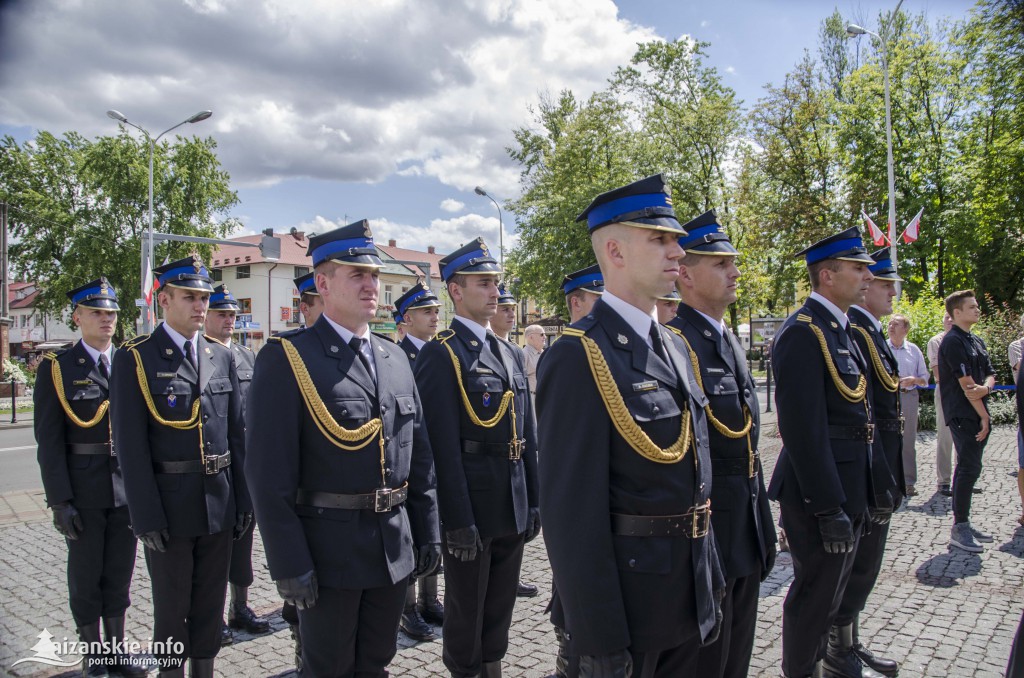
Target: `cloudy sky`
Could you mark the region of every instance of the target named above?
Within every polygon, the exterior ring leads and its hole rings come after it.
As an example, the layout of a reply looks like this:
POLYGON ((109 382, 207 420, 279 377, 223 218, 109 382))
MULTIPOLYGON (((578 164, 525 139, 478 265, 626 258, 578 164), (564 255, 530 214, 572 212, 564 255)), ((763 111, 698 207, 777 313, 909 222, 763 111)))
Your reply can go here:
MULTIPOLYGON (((868 23, 895 2, 791 0, 409 0, 20 0, 0 0, 0 132, 23 141, 43 129, 59 134, 73 129, 89 137, 116 133, 116 125, 104 112, 114 108, 155 135, 200 110, 213 109, 213 118, 178 131, 213 136, 242 203, 233 211, 251 233, 265 228, 321 230, 366 217, 372 221, 377 239, 397 238, 399 246, 447 251, 480 234, 497 246, 498 218, 493 204, 472 191, 479 184, 501 202, 518 192, 518 169, 505 154, 515 127, 531 124, 528 109, 543 94, 570 88, 582 97, 603 86, 616 67, 628 62, 637 42, 688 36, 711 42, 710 61, 748 104, 755 102, 766 82, 779 82, 805 50, 816 46, 819 23, 836 6, 853 21, 868 23)), ((962 17, 972 4, 966 0, 904 0, 904 11, 962 17)), ((505 214, 506 246, 514 240, 514 225, 505 214)))

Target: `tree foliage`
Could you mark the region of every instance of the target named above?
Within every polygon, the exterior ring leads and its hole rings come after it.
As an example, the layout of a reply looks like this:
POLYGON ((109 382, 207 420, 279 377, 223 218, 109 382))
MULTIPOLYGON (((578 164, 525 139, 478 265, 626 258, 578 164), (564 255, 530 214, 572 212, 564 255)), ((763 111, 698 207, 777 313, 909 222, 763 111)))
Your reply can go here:
MULTIPOLYGON (((118 136, 89 140, 72 131, 59 138, 45 131, 21 145, 8 135, 0 144, 0 199, 10 204, 9 221, 11 236, 10 257, 13 274, 38 283, 41 289, 36 306, 46 315, 59 316, 67 306, 66 292, 102 275, 108 278, 120 297, 119 336, 129 336, 139 311, 132 302, 141 288, 140 246, 148 228, 149 142, 122 131, 118 136)), ((165 141, 154 148, 154 232, 222 238, 237 225, 226 213, 239 201, 215 154, 216 144, 212 139, 180 138, 173 144, 165 141)), ((175 258, 195 251, 208 258, 213 247, 169 242, 158 247, 155 266, 166 256, 175 258)))

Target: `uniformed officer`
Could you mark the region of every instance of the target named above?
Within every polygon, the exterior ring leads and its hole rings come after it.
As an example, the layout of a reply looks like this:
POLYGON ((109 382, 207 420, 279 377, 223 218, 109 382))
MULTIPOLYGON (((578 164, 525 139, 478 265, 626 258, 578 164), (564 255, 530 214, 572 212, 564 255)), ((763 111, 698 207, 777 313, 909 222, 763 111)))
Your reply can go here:
POLYGON ((381 676, 397 650, 395 642, 409 578, 433 572, 440 558, 433 462, 423 425, 420 402, 410 364, 398 345, 369 331, 369 323, 377 313, 380 262, 367 221, 363 220, 310 238, 309 249, 325 311, 312 327, 288 332, 271 339, 258 356, 246 414, 249 451, 246 467, 270 570, 281 597, 299 608, 303 674, 315 676, 381 676))
MULTIPOLYGON (((419 281, 395 302, 394 318, 397 324, 404 329, 405 335, 399 345, 405 353, 413 367, 420 349, 433 338, 437 331, 441 302, 429 287, 419 281)), ((437 574, 431 574, 418 579, 411 579, 400 624, 401 630, 409 637, 419 641, 431 640, 437 637, 430 624, 442 624, 444 609, 438 597, 437 584, 437 574), (419 597, 417 603, 416 586, 419 581, 419 597)))
POLYGON ((678 291, 674 289, 667 294, 657 298, 656 311, 660 324, 668 324, 671 320, 675 318, 681 302, 681 298, 678 291))
POLYGON ((710 524, 711 471, 703 394, 692 386, 694 378, 683 340, 656 322, 655 299, 671 290, 679 274, 681 228, 672 211, 669 189, 660 174, 599 195, 578 219, 586 219, 606 288, 589 315, 569 327, 539 364, 537 406, 544 449, 540 456, 541 506, 555 587, 551 621, 564 632, 569 654, 579 657, 579 676, 694 676, 697 647, 716 638, 721 619, 719 605, 725 586, 710 524), (569 420, 585 420, 586 426, 566 426, 569 420))
POLYGON ((444 574, 446 587, 442 659, 454 678, 501 676, 501 660, 506 652, 524 545, 541 531, 537 496, 536 437, 522 357, 490 331, 487 324, 497 311, 499 267, 483 240, 478 238, 440 260, 441 273, 456 310, 450 326, 422 348, 415 367, 437 469, 441 518, 445 532, 444 574))
POLYGON ((873 431, 865 360, 856 346, 846 313, 852 304, 861 302, 873 276, 868 267, 874 262, 867 254, 857 229, 853 227, 815 243, 798 254, 806 258, 812 291, 805 304, 786 320, 773 341, 772 364, 777 384, 778 426, 784 443, 768 490, 770 499, 779 501, 794 567, 794 579, 784 603, 782 669, 787 678, 821 675, 828 634, 844 592, 871 501, 870 463, 873 431))
POLYGON ((312 327, 323 311, 323 302, 315 284, 315 270, 293 280, 300 297, 299 309, 305 327, 312 327))
MULTIPOLYGON (((510 332, 515 328, 517 301, 513 295, 507 290, 506 286, 503 282, 499 287, 499 293, 497 305, 497 312, 490 322, 491 329, 498 338, 510 342, 509 347, 520 356, 525 369, 526 361, 525 354, 520 346, 509 340, 510 332)), ((540 589, 535 585, 520 580, 517 585, 517 597, 534 597, 538 595, 540 589)))
POLYGON ((677 286, 682 299, 675 317, 667 324, 681 333, 687 343, 694 373, 709 402, 704 408, 708 419, 713 482, 711 498, 712 521, 727 583, 722 607, 724 624, 718 641, 700 649, 697 675, 724 678, 746 678, 752 653, 756 624, 760 583, 770 574, 777 554, 774 524, 764 484, 758 446, 760 429, 759 408, 755 385, 747 367, 745 352, 723 319, 728 306, 736 301, 736 282, 741 275, 736 263, 738 252, 718 223, 715 211, 710 211, 682 226, 688 233, 678 240, 684 251, 677 286))
MULTIPOLYGON (((228 621, 222 628, 222 644, 229 644, 233 640, 231 629, 242 630, 252 634, 261 634, 270 631, 270 625, 267 621, 259 619, 247 603, 247 594, 254 578, 252 566, 252 548, 255 523, 252 523, 246 533, 233 542, 228 581, 230 596, 228 607, 228 621)), ((232 340, 236 317, 240 307, 236 299, 225 285, 216 286, 210 298, 205 327, 205 336, 222 344, 230 350, 238 377, 243 411, 245 411, 246 396, 252 379, 255 356, 252 350, 232 340)))
POLYGON ((596 264, 568 274, 563 279, 562 289, 565 296, 570 318, 570 324, 574 323, 589 314, 594 304, 603 292, 604 288, 604 280, 599 266, 596 264))
POLYGON ((858 348, 868 364, 872 410, 875 424, 871 464, 874 501, 870 511, 872 526, 861 538, 847 586, 830 633, 825 669, 838 676, 896 676, 900 666, 893 660, 876 656, 859 641, 859 617, 874 586, 881 568, 892 512, 904 498, 905 486, 902 457, 903 423, 900 407, 898 363, 883 334, 880 319, 891 314, 896 282, 900 281, 887 248, 870 254, 874 262, 869 268, 874 276, 866 292, 863 304, 852 304, 848 313, 858 348))
POLYGON ((154 269, 161 285, 158 299, 166 320, 151 334, 137 337, 115 354, 111 393, 113 438, 122 467, 133 529, 143 542, 153 589, 154 641, 184 643, 184 654, 175 654, 169 646, 157 657, 163 675, 184 676, 183 657, 190 657, 192 677, 211 677, 221 642, 221 627, 232 539, 244 535, 252 522, 252 509, 240 463, 244 460, 244 428, 239 381, 230 350, 201 334, 213 285, 206 268, 191 256, 154 269))
MULTIPOLYGON (((136 557, 136 540, 131 530, 120 467, 111 445, 108 392, 114 333, 119 309, 116 293, 103 276, 68 293, 73 320, 83 336, 70 350, 46 354, 38 367, 33 395, 35 407, 34 424, 38 459, 47 502, 53 513, 54 525, 68 545, 67 569, 70 609, 82 642, 99 643, 101 618, 106 641, 112 645, 124 639, 125 613, 130 604, 129 590, 136 557)), ((114 665, 102 662, 97 653, 87 653, 83 666, 83 676, 104 676, 108 671, 127 676, 141 676, 147 673, 128 656, 115 652, 114 665)))

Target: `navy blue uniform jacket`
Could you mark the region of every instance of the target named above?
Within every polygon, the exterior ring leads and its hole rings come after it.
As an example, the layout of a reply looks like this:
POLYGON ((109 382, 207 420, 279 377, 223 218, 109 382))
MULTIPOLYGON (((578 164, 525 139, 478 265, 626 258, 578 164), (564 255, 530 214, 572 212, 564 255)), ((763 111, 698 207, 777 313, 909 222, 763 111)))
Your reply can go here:
POLYGON ((111 390, 111 404, 114 444, 122 469, 133 530, 138 535, 167 528, 173 537, 192 537, 220 532, 235 527, 237 513, 252 511, 242 470, 245 453, 244 426, 238 380, 230 352, 226 347, 199 334, 195 346, 198 374, 161 325, 151 335, 135 338, 115 354, 111 390), (146 406, 136 371, 136 351, 140 357, 149 391, 158 415, 165 420, 189 420, 195 398, 200 398, 204 455, 221 455, 230 451, 232 464, 214 475, 199 473, 155 473, 154 462, 200 460, 200 429, 180 430, 157 423, 146 406))
POLYGON ((313 381, 317 393, 335 421, 346 429, 354 429, 379 416, 384 424, 385 457, 382 469, 378 436, 356 451, 341 450, 322 434, 307 408, 281 343, 272 340, 259 352, 247 406, 247 454, 246 470, 273 580, 296 577, 314 569, 320 585, 333 588, 364 589, 393 585, 410 575, 415 563, 414 546, 440 542, 433 463, 423 422, 419 395, 407 358, 395 343, 373 334, 370 339, 377 376, 376 386, 355 352, 340 337, 323 316, 312 327, 281 335, 295 346, 313 381), (408 483, 408 500, 388 511, 333 509, 295 503, 298 489, 340 494, 366 494, 382 487, 382 481, 390 488, 399 488, 408 483))
POLYGON ((660 650, 703 639, 715 623, 713 591, 725 586, 712 530, 704 537, 637 537, 612 534, 611 514, 644 515, 679 515, 710 499, 711 469, 704 405, 707 401, 695 384, 683 340, 664 327, 661 335, 674 365, 666 365, 616 312, 599 299, 590 315, 572 325, 599 345, 631 416, 658 447, 666 448, 679 438, 684 410, 691 411, 694 444, 676 463, 658 463, 638 454, 615 429, 595 382, 580 337, 564 335, 547 350, 538 367, 537 409, 539 418, 541 511, 555 586, 551 622, 566 631, 572 655, 604 655, 627 647, 636 652, 660 650))
POLYGON ((508 342, 497 339, 502 355, 494 356, 465 325, 456 319, 449 330, 441 332, 420 351, 415 364, 416 379, 424 399, 424 411, 437 469, 441 520, 447 531, 476 524, 481 538, 504 537, 524 532, 527 528, 528 508, 538 506, 536 430, 529 403, 529 393, 522 359, 508 342), (445 343, 452 348, 459 362, 463 386, 478 418, 488 420, 496 414, 504 391, 513 390, 516 419, 516 437, 526 441, 520 459, 462 452, 462 440, 507 446, 513 436, 510 411, 490 429, 473 424, 463 405, 453 365, 445 343))
MULTIPOLYGON (((711 504, 715 538, 727 577, 736 578, 765 573, 769 548, 777 539, 759 459, 753 479, 746 473, 722 473, 713 469, 711 504)), ((724 425, 735 432, 745 427, 744 404, 752 417, 749 439, 751 450, 758 451, 760 427, 759 406, 755 386, 747 368, 744 352, 729 330, 725 336, 695 310, 681 302, 676 315, 667 325, 681 332, 698 358, 704 392, 714 416, 724 425)), ((749 459, 748 439, 727 437, 710 424, 708 429, 712 467, 730 463, 739 468, 749 459)))
POLYGON ((112 508, 126 505, 123 480, 117 458, 107 455, 73 455, 68 453, 66 445, 74 443, 108 443, 111 439, 109 412, 95 425, 89 428, 78 427, 67 416, 58 399, 52 373, 53 361, 59 363, 65 397, 74 415, 84 421, 92 421, 103 401, 108 400, 109 384, 80 340, 68 350, 55 354, 47 354, 38 366, 33 394, 35 438, 38 444, 37 455, 48 506, 68 501, 80 508, 112 508))
POLYGON ((814 299, 808 299, 803 306, 787 319, 774 339, 772 354, 772 366, 777 384, 776 398, 779 428, 783 445, 769 488, 769 497, 793 508, 815 514, 841 507, 851 517, 866 513, 869 506, 871 445, 865 440, 848 439, 836 429, 836 436, 829 427, 862 428, 871 422, 869 402, 850 402, 841 395, 831 377, 818 339, 809 326, 811 322, 821 330, 840 379, 848 388, 854 388, 867 367, 854 341, 838 323, 830 311, 814 299), (806 323, 800 316, 811 318, 806 323))

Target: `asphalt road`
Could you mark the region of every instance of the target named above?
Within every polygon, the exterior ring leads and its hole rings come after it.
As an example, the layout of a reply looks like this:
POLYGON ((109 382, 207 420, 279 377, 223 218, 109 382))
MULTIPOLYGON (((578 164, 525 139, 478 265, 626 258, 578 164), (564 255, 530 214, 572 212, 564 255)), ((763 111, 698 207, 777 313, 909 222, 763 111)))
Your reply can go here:
POLYGON ((0 430, 0 493, 21 490, 37 489, 41 487, 39 468, 36 459, 36 446, 33 432, 31 428, 18 428, 16 429, 0 430))

